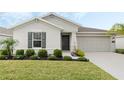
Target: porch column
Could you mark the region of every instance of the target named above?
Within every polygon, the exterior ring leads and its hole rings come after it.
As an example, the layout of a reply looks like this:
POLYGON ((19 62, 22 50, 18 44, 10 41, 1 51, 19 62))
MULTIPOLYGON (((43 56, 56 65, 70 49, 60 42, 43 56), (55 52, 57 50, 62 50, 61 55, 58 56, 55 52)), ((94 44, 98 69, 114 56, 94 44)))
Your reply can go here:
POLYGON ((71 37, 71 42, 70 46, 71 44, 70 49, 72 51, 74 51, 74 49, 77 49, 77 41, 76 32, 72 32, 71 37))
POLYGON ((115 48, 116 44, 115 46, 116 40, 116 35, 112 35, 111 38, 111 51, 114 52, 116 47, 115 48))

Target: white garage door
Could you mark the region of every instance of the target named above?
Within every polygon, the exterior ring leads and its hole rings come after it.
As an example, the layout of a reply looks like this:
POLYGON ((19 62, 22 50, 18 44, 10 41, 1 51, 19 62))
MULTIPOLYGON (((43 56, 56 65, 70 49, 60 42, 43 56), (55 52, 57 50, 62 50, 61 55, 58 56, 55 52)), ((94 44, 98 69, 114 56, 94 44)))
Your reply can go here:
POLYGON ((110 43, 111 45, 110 37, 104 36, 78 36, 77 38, 78 44, 78 48, 81 49, 85 51, 89 51, 93 52, 91 51, 96 52, 94 51, 99 52, 107 52, 111 50, 110 47, 111 47, 110 43))

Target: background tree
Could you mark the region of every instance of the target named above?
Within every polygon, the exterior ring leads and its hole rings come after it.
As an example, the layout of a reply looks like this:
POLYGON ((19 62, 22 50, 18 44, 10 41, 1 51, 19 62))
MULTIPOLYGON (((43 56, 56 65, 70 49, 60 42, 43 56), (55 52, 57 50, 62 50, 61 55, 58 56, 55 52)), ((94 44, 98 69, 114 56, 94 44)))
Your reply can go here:
POLYGON ((118 23, 112 26, 112 27, 108 32, 109 34, 114 35, 124 35, 124 24, 120 24, 118 23))
POLYGON ((12 38, 8 38, 6 39, 5 39, 1 41, 0 40, 0 45, 5 49, 7 50, 9 58, 10 57, 11 57, 13 53, 13 49, 16 44, 17 46, 17 40, 15 40, 12 38))

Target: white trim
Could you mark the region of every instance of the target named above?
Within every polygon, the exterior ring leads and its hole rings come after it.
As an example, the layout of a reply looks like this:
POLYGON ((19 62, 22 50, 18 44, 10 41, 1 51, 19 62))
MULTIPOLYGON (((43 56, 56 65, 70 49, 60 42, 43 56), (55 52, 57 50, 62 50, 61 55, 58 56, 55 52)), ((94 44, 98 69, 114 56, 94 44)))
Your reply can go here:
MULTIPOLYGON (((64 29, 64 28, 58 26, 48 21, 43 19, 45 17, 50 16, 48 15, 53 15, 60 18, 73 24, 79 27, 86 28, 90 28, 88 27, 83 27, 82 25, 71 20, 63 17, 64 16, 61 16, 53 12, 49 12, 51 13, 48 13, 42 16, 38 17, 34 17, 30 19, 28 19, 15 25, 11 26, 5 29, 7 29, 7 30, 15 28, 18 26, 22 25, 31 21, 37 19, 41 21, 49 24, 59 29, 61 29, 62 32, 64 29)), ((105 32, 77 32, 80 33, 107 33, 105 32)), ((92 29, 102 30, 103 29, 91 28, 92 29)), ((105 29, 104 31, 106 31, 105 29)), ((79 30, 78 29, 78 31, 79 31, 79 30)))
POLYGON ((98 30, 96 31, 100 30, 100 32, 107 32, 108 30, 97 28, 92 27, 88 27, 84 26, 86 27, 82 26, 84 27, 80 27, 80 29, 89 29, 98 30))
POLYGON ((32 32, 32 48, 42 48, 42 32, 32 32), (41 40, 35 40, 34 37, 34 33, 41 33, 41 40), (34 41, 41 41, 41 47, 34 47, 34 41))
MULTIPOLYGON (((35 19, 37 19, 47 23, 57 28, 61 29, 62 32, 64 29, 64 28, 58 26, 50 22, 43 19, 43 18, 48 16, 52 14, 53 15, 60 18, 73 24, 78 26, 79 27, 85 28, 89 28, 91 27, 85 27, 80 24, 73 21, 69 19, 65 18, 62 16, 61 16, 58 14, 54 12, 50 12, 50 13, 45 14, 39 17, 33 17, 24 21, 12 26, 6 28, 4 28, 8 30, 11 29, 16 28, 18 26, 22 25, 35 19)), ((92 28, 90 29, 94 29, 101 30, 103 29, 92 28)), ((77 33, 81 33, 83 32, 79 32, 77 33)), ((91 32, 87 32, 85 33, 89 33, 91 32)), ((104 31, 106 31, 105 29, 104 31)), ((78 29, 78 31, 79 31, 79 30, 78 29)), ((97 33, 97 32, 96 31, 96 33, 97 33)), ((104 32, 103 31, 103 33, 104 33, 104 32)))
POLYGON ((51 25, 62 30, 64 30, 64 29, 58 26, 57 26, 54 24, 50 22, 43 19, 39 19, 38 17, 38 19, 51 25))
POLYGON ((35 19, 37 17, 34 17, 29 19, 22 21, 24 22, 20 22, 14 25, 7 27, 7 29, 12 29, 18 26, 31 21, 35 19))
MULTIPOLYGON (((87 27, 82 26, 82 25, 71 20, 59 15, 58 14, 54 12, 51 12, 46 14, 42 16, 41 17, 41 18, 46 17, 50 15, 53 15, 62 19, 71 23, 73 23, 73 24, 83 28, 86 28, 99 30, 105 31, 107 31, 102 33, 106 33, 108 31, 104 29, 93 28, 87 27)), ((79 31, 79 30, 78 29, 78 31, 79 31)))
POLYGON ((79 33, 108 33, 106 32, 76 32, 79 33))
POLYGON ((0 36, 12 37, 12 35, 2 34, 0 32, 0 36))
POLYGON ((106 37, 107 36, 112 37, 109 35, 76 35, 79 36, 105 36, 106 37))
POLYGON ((49 12, 51 13, 48 13, 40 17, 40 18, 44 19, 43 18, 48 16, 53 15, 62 19, 71 23, 80 27, 82 27, 82 25, 73 21, 69 19, 65 18, 64 17, 59 15, 54 12, 49 12))
POLYGON ((33 17, 35 18, 32 18, 28 20, 22 22, 8 28, 9 29, 13 29, 19 26, 29 22, 34 20, 38 20, 37 19, 41 21, 51 25, 59 29, 63 30, 63 28, 59 27, 52 23, 38 17, 33 17))

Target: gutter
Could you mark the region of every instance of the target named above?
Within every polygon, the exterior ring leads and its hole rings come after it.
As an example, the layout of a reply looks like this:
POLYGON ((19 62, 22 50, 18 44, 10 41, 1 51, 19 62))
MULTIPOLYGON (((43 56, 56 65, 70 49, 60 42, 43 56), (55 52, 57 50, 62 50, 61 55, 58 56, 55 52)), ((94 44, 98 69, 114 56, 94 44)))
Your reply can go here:
POLYGON ((0 36, 12 37, 12 35, 2 34, 0 32, 0 36))

